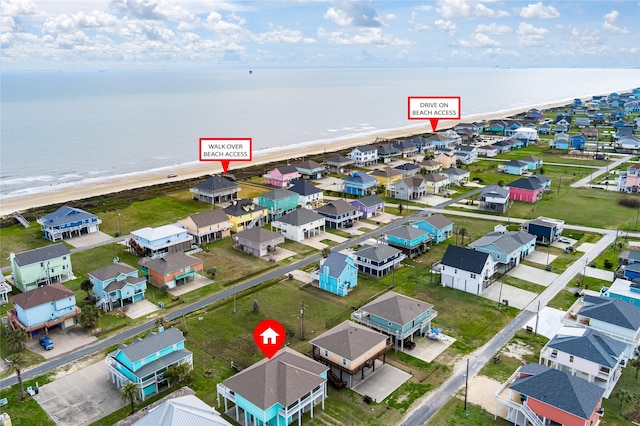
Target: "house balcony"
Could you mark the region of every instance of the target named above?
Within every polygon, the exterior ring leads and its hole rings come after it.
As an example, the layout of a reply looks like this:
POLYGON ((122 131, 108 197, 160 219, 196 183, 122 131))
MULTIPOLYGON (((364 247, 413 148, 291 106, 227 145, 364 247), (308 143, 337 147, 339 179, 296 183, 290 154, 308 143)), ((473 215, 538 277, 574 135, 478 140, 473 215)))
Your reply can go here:
POLYGON ((218 402, 218 406, 220 406, 220 401, 219 403, 220 396, 221 396, 235 404, 236 401, 235 396, 235 392, 230 389, 223 384, 218 382, 217 386, 218 402))
POLYGON ((48 329, 64 322, 67 320, 75 317, 81 313, 81 309, 76 306, 74 310, 67 314, 42 322, 28 326, 24 324, 19 320, 17 316, 17 312, 13 310, 8 311, 9 322, 29 333, 33 331, 39 330, 43 328, 48 329))
POLYGON ((403 340, 407 337, 413 335, 416 331, 421 330, 430 322, 437 317, 439 311, 433 310, 431 311, 431 315, 416 325, 406 332, 398 336, 396 329, 373 322, 369 318, 369 314, 361 309, 351 314, 351 320, 362 325, 380 332, 389 336, 397 337, 403 340))
POLYGON ((325 395, 326 391, 326 380, 323 384, 318 387, 313 391, 301 398, 296 402, 285 408, 280 408, 278 411, 278 415, 286 419, 300 413, 304 413, 306 408, 309 408, 316 403, 317 400, 324 400, 325 395))

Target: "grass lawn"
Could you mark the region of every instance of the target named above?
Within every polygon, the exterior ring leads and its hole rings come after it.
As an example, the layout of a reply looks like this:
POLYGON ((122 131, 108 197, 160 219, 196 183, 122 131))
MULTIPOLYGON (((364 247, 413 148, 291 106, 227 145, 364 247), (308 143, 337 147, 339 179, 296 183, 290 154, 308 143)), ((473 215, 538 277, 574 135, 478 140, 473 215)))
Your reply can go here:
POLYGON ((542 293, 546 288, 546 287, 527 281, 505 274, 501 274, 497 279, 505 284, 521 289, 538 294, 542 293))
POLYGON ((566 311, 574 304, 577 298, 575 294, 576 289, 568 287, 559 293, 549 302, 547 306, 561 310, 566 311))
MULTIPOLYGON (((602 417, 601 422, 604 426, 626 426, 632 424, 629 411, 632 407, 636 406, 636 414, 640 406, 640 378, 636 380, 636 369, 629 367, 623 369, 622 374, 614 390, 609 399, 605 399, 602 405, 605 410, 605 416, 602 417), (618 396, 618 391, 623 390, 628 390, 634 397, 632 402, 621 402, 618 396)), ((640 422, 640 418, 636 417, 633 421, 640 422)))
POLYGON ((8 227, 0 228, 0 266, 5 267, 10 265, 9 258, 10 253, 18 253, 54 244, 54 243, 44 238, 40 225, 35 222, 30 222, 29 228, 25 228, 19 224, 15 224, 8 227))
POLYGON ((472 404, 467 404, 467 410, 464 409, 464 401, 458 396, 453 398, 426 423, 429 426, 442 426, 469 425, 484 426, 488 425, 505 426, 512 425, 513 423, 499 417, 494 420, 494 415, 486 411, 482 407, 472 404))
POLYGON ((56 424, 32 397, 26 393, 27 386, 35 386, 37 381, 40 387, 49 382, 50 375, 47 374, 34 379, 24 381, 23 385, 26 395, 24 400, 20 402, 20 389, 18 384, 2 390, 2 397, 6 397, 9 401, 8 405, 2 407, 2 411, 7 413, 11 418, 12 424, 17 425, 22 425, 55 426, 56 424))

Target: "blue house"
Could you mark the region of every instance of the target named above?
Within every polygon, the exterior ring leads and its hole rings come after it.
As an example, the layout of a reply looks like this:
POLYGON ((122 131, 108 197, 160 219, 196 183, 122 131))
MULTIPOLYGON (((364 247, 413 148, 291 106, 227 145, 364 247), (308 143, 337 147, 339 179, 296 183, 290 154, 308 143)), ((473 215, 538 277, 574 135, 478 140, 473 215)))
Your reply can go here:
POLYGON ((54 212, 37 219, 37 221, 41 226, 44 233, 44 237, 52 241, 56 241, 96 232, 98 232, 101 221, 97 216, 80 209, 67 206, 63 206, 54 212))
POLYGON ((319 402, 324 409, 324 401, 327 394, 326 384, 328 367, 285 346, 270 359, 266 358, 247 368, 217 385, 217 395, 218 407, 221 403, 220 397, 224 398, 224 412, 234 418, 239 424, 264 425, 272 426, 287 425, 297 419, 300 425, 303 413, 310 413, 311 419, 319 402), (233 403, 235 407, 229 407, 229 402, 233 403))
POLYGON ((432 304, 391 291, 390 291, 370 302, 351 314, 351 320, 387 335, 394 341, 399 349, 403 350, 405 340, 412 340, 415 335, 422 335, 432 329, 432 320, 437 317, 438 312, 434 310, 432 304))
POLYGON ((586 140, 585 136, 584 136, 580 134, 578 134, 570 136, 570 145, 572 149, 581 150, 581 151, 585 149, 586 140))
POLYGON ((635 280, 639 278, 640 278, 640 263, 632 263, 634 264, 629 264, 625 266, 624 271, 624 278, 628 280, 635 280))
POLYGON ((144 300, 147 286, 146 278, 142 277, 138 278, 138 269, 132 267, 123 263, 112 263, 111 265, 89 272, 89 279, 93 286, 93 292, 98 301, 98 305, 105 311, 111 311, 115 306, 122 307, 126 304, 144 300))
POLYGON ((157 333, 152 332, 143 339, 138 338, 128 345, 122 344, 114 351, 108 354, 105 360, 108 376, 112 383, 116 384, 118 388, 129 382, 135 383, 139 388, 139 399, 143 400, 150 395, 158 392, 161 384, 167 382, 163 374, 169 367, 187 363, 192 370, 193 364, 193 353, 184 347, 185 338, 181 330, 172 327, 166 330, 160 327, 157 333))
POLYGON ((538 243, 546 245, 550 244, 560 237, 564 228, 564 221, 556 219, 552 219, 543 217, 539 217, 539 218, 527 221, 522 224, 521 230, 536 236, 538 243))
MULTIPOLYGON (((603 287, 600 292, 600 296, 618 299, 625 301, 625 302, 640 306, 640 283, 618 278, 612 283, 610 287, 603 287)), ((634 274, 638 276, 637 271, 634 274)), ((633 265, 628 265, 627 268, 631 266, 633 265)))
POLYGON ((424 253, 428 251, 428 244, 431 239, 429 233, 416 227, 407 225, 403 225, 388 231, 386 235, 387 239, 387 243, 391 246, 399 249, 407 255, 407 257, 412 258, 424 253))
POLYGON ((490 254, 500 271, 505 273, 517 266, 526 256, 535 250, 536 236, 525 232, 514 231, 507 233, 491 232, 476 240, 469 244, 468 247, 481 252, 490 254))
POLYGON ((78 324, 76 318, 80 311, 76 306, 75 293, 59 283, 44 286, 13 296, 14 309, 8 312, 10 322, 27 332, 31 336, 32 332, 43 329, 47 335, 50 328, 57 326, 64 329, 78 324))
POLYGON ((528 170, 532 171, 536 170, 541 167, 542 167, 543 163, 543 160, 535 156, 531 155, 528 155, 520 160, 527 164, 528 170))
POLYGON ((344 178, 344 182, 345 192, 352 195, 363 196, 371 194, 374 191, 378 184, 378 181, 373 177, 363 172, 355 172, 344 178))
POLYGON ((522 175, 528 171, 528 164, 522 161, 516 160, 510 160, 504 163, 498 165, 498 171, 513 175, 522 175))
POLYGON ((569 148, 569 137, 567 134, 563 133, 557 133, 554 137, 553 141, 550 142, 550 148, 554 148, 564 150, 568 150, 569 148))
POLYGON ((341 296, 346 296, 357 284, 358 270, 354 263, 354 258, 337 252, 331 252, 327 258, 321 260, 319 270, 311 276, 319 282, 319 288, 341 296))
POLYGON ((427 232, 435 243, 439 243, 444 241, 452 236, 453 228, 453 222, 443 215, 441 214, 436 214, 428 217, 423 220, 410 222, 412 223, 410 225, 427 232))
POLYGON ((171 253, 181 252, 190 249, 194 237, 189 234, 187 230, 172 224, 154 228, 146 227, 131 232, 132 238, 128 240, 128 244, 132 252, 139 256, 146 256, 154 258, 159 258, 171 253))

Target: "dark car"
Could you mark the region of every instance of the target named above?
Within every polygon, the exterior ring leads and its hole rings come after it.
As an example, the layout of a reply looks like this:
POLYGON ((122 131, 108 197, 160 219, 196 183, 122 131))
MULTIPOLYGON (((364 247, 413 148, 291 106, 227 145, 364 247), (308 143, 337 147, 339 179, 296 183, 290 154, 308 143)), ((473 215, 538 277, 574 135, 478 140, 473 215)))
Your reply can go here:
POLYGON ((54 348, 54 344, 52 340, 47 336, 43 337, 42 336, 39 340, 41 345, 46 349, 44 350, 51 350, 54 348))

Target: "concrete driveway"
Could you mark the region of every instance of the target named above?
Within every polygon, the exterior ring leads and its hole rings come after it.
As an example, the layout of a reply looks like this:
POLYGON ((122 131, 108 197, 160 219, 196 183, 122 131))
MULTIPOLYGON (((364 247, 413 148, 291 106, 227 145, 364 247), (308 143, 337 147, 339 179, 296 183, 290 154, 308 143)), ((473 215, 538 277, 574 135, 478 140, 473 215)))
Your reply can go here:
POLYGON ((589 267, 587 267, 585 271, 585 276, 596 278, 607 281, 612 282, 614 281, 614 273, 615 272, 606 270, 589 267))
POLYGON ((380 403, 399 387, 413 376, 389 364, 385 364, 378 366, 376 363, 376 371, 368 376, 363 380, 353 386, 352 390, 363 396, 368 395, 376 402, 380 403))
POLYGON ((538 264, 547 265, 547 261, 550 264, 555 259, 559 256, 555 255, 549 254, 547 252, 535 251, 526 256, 526 260, 538 264))
POLYGON ((546 271, 533 267, 521 264, 520 264, 506 274, 529 282, 548 287, 559 275, 555 273, 546 271))
MULTIPOLYGON (((550 339, 554 337, 563 325, 561 321, 564 316, 565 316, 566 312, 554 308, 544 307, 539 311, 538 318, 537 333, 542 335, 550 339)), ((535 316, 521 328, 526 329, 529 327, 535 331, 536 329, 536 318, 535 316)))
POLYGON ((68 426, 87 425, 109 414, 126 405, 126 402, 121 399, 119 389, 107 379, 105 362, 100 362, 39 387, 39 393, 33 397, 59 426, 68 426))
POLYGON ((404 350, 403 352, 411 356, 427 362, 431 362, 435 359, 450 346, 456 341, 456 339, 445 335, 441 333, 439 340, 431 340, 426 337, 415 337, 413 341, 417 344, 412 350, 404 350))
POLYGON ((97 341, 97 338, 80 326, 76 326, 62 330, 57 328, 50 329, 48 335, 54 343, 54 348, 47 351, 39 344, 39 338, 46 335, 42 330, 30 340, 27 343, 27 348, 33 352, 40 354, 46 359, 50 359, 88 345, 97 341))
POLYGON ((339 244, 347 240, 347 238, 329 232, 325 232, 321 234, 310 238, 305 239, 299 243, 321 250, 326 247, 328 247, 328 245, 320 241, 323 240, 330 240, 335 242, 339 244))
POLYGON ((538 294, 531 292, 496 281, 490 286, 483 291, 480 295, 482 297, 496 302, 497 304, 499 297, 501 300, 508 300, 510 306, 520 309, 524 309, 538 294), (502 293, 500 291, 502 286, 502 293))
POLYGON ((108 242, 115 239, 109 235, 99 231, 89 234, 87 234, 69 239, 65 239, 65 243, 66 242, 76 248, 83 247, 87 247, 96 245, 108 242))

